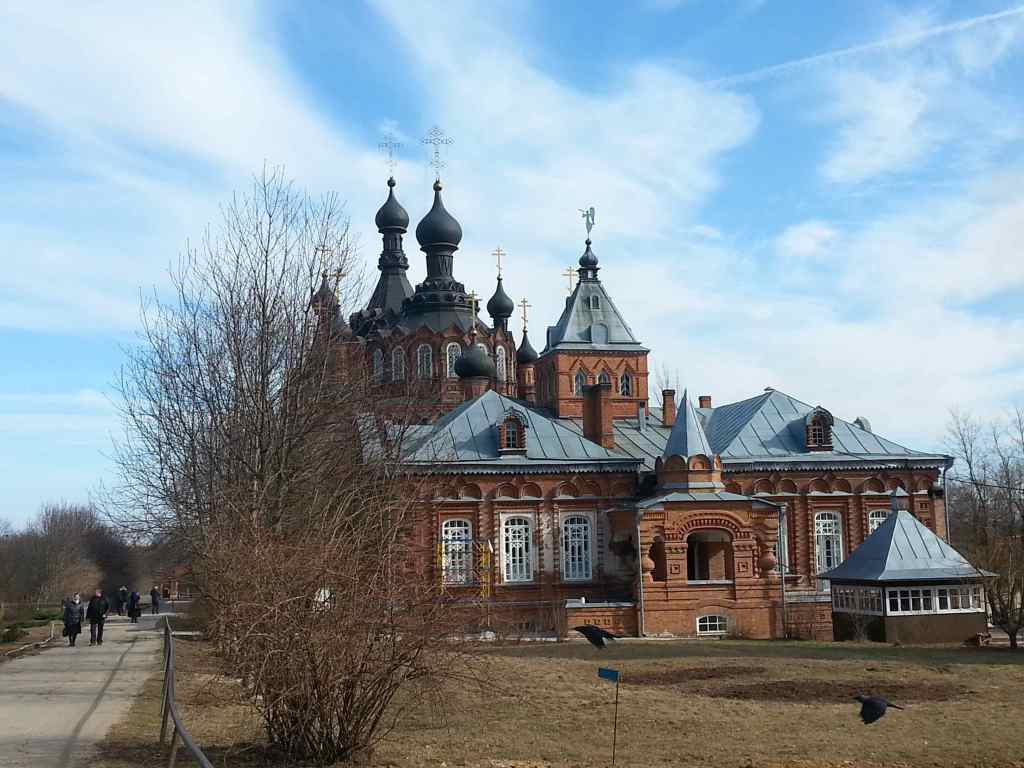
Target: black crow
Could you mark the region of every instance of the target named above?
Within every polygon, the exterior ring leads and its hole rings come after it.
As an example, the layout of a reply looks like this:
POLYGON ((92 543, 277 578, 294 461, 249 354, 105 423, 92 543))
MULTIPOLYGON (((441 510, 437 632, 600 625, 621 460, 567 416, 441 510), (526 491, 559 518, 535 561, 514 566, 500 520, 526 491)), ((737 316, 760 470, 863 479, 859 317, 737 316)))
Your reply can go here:
POLYGON ((886 712, 887 708, 903 709, 903 707, 893 704, 882 697, 857 695, 855 699, 861 703, 860 717, 865 724, 870 724, 875 722, 881 718, 886 712))
POLYGON ((619 639, 617 636, 600 627, 588 624, 572 628, 581 634, 593 645, 600 650, 605 647, 605 641, 619 639))

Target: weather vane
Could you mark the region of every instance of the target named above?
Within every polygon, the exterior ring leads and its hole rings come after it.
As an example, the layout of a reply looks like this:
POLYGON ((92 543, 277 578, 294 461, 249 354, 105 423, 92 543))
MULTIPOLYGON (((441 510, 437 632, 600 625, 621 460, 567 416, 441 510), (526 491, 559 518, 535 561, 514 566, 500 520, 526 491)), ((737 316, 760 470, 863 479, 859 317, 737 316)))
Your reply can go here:
POLYGON ((434 168, 436 179, 440 181, 440 171, 448 164, 440 157, 440 146, 453 144, 453 140, 444 133, 436 124, 421 141, 422 145, 433 145, 433 156, 429 164, 434 168))
POLYGON ((519 307, 521 308, 521 312, 523 327, 523 331, 525 334, 527 327, 527 309, 533 305, 528 303, 527 299, 524 297, 519 303, 519 307))
POLYGON ((389 175, 393 176, 397 161, 395 154, 403 145, 395 140, 395 136, 389 132, 384 135, 385 140, 378 145, 379 149, 386 154, 386 161, 389 171, 389 175))
POLYGON ((499 279, 502 275, 502 258, 507 255, 499 245, 491 254, 496 258, 497 268, 497 272, 499 279))
POLYGON ((578 209, 580 212, 585 223, 588 240, 590 237, 591 231, 595 222, 595 209, 593 205, 588 208, 582 209, 578 209))

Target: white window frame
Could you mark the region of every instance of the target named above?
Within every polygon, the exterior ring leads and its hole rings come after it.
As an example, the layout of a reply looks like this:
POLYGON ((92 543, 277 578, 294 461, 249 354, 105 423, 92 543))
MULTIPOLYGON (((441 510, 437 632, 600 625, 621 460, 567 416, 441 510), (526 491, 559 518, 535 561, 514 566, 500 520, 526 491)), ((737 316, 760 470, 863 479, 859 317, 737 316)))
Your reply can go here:
POLYGON ((633 377, 630 372, 626 371, 619 377, 619 392, 620 396, 631 397, 633 396, 632 392, 633 388, 633 377))
POLYGON ((728 633, 729 620, 727 616, 719 614, 707 614, 698 617, 696 623, 697 635, 700 637, 723 636, 728 633), (704 622, 704 628, 702 629, 702 622, 704 622))
POLYGON ((880 508, 878 509, 871 509, 868 513, 868 536, 872 533, 880 526, 881 526, 892 512, 891 508, 880 508))
POLYGON ((442 577, 445 584, 472 584, 473 568, 473 551, 472 522, 465 518, 449 518, 442 521, 440 534, 442 577))
POLYGON ((406 376, 406 357, 404 349, 400 347, 395 347, 392 352, 392 381, 404 381, 406 376))
POLYGON ((383 382, 384 376, 384 353, 382 349, 379 348, 374 350, 372 358, 372 365, 373 381, 377 383, 383 382))
POLYGON ((451 342, 445 345, 446 378, 456 378, 457 374, 455 368, 456 363, 463 353, 461 345, 457 342, 451 342))
POLYGON ((563 582, 587 582, 593 580, 595 545, 595 521, 592 513, 572 511, 561 514, 561 569, 563 582), (581 520, 585 525, 585 534, 583 538, 578 536, 581 520), (571 524, 575 530, 568 530, 571 524))
POLYGON ((532 583, 535 579, 536 548, 534 544, 534 522, 532 513, 516 512, 501 515, 500 522, 501 568, 503 583, 532 583), (517 542, 509 540, 509 528, 513 521, 525 520, 526 526, 516 525, 517 530, 525 527, 525 537, 517 542), (517 543, 522 544, 525 551, 524 556, 517 554, 513 560, 510 556, 517 543))
POLYGON ((883 615, 883 589, 875 587, 865 587, 831 584, 832 608, 834 612, 843 612, 872 615, 883 615))
POLYGON ((495 353, 496 365, 496 375, 499 382, 504 383, 507 379, 507 353, 505 347, 501 346, 498 346, 495 353))
POLYGON ((417 378, 422 379, 430 379, 433 377, 432 356, 432 349, 429 344, 423 343, 418 346, 416 355, 417 369, 417 378))
POLYGON ((886 589, 886 601, 887 615, 899 616, 904 615, 979 613, 987 612, 985 589, 980 584, 942 584, 934 586, 903 586, 886 589))
MULTIPOLYGON (((843 530, 843 522, 841 513, 837 510, 816 510, 814 516, 814 532, 816 573, 821 573, 836 567, 844 561, 843 530), (825 540, 834 538, 837 544, 836 548, 837 552, 833 562, 829 563, 827 548, 822 546, 825 540), (827 521, 835 523, 835 533, 818 533, 824 526, 818 523, 827 521)), ((827 579, 819 579, 819 591, 825 592, 829 590, 829 583, 827 579)))

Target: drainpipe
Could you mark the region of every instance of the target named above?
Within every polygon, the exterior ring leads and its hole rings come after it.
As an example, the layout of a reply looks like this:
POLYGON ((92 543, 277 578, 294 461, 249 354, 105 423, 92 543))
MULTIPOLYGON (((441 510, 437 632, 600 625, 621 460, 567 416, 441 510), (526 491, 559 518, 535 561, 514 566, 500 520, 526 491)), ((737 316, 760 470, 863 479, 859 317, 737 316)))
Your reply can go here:
POLYGON ((636 548, 637 558, 636 562, 638 582, 638 597, 639 601, 638 620, 638 635, 643 638, 645 634, 644 600, 643 583, 642 556, 640 538, 640 521, 642 513, 638 512, 636 520, 636 548))
POLYGON ((950 535, 949 520, 949 502, 947 482, 947 477, 950 466, 948 464, 944 466, 942 473, 943 495, 944 521, 946 536, 946 541, 949 542, 951 537, 950 535))
MULTIPOLYGON (((788 611, 786 601, 786 577, 788 568, 788 564, 780 559, 778 565, 781 571, 782 608, 783 628, 784 639, 789 639, 788 626, 788 611)), ((779 514, 779 529, 781 534, 786 519, 787 505, 784 503, 780 505, 779 514)), ((787 560, 789 556, 788 543, 788 526, 786 527, 787 539, 785 543, 786 556, 787 560)))

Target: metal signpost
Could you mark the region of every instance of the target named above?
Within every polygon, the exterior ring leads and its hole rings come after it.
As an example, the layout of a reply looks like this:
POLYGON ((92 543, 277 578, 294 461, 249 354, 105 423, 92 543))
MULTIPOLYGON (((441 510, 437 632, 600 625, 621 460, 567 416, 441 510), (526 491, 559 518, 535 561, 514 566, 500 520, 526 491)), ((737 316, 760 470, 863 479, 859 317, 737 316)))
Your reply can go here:
POLYGON ((598 678, 607 680, 616 684, 615 695, 613 730, 613 745, 611 766, 615 764, 617 740, 617 718, 619 695, 619 689, 622 675, 619 671, 608 668, 598 668, 598 678))

